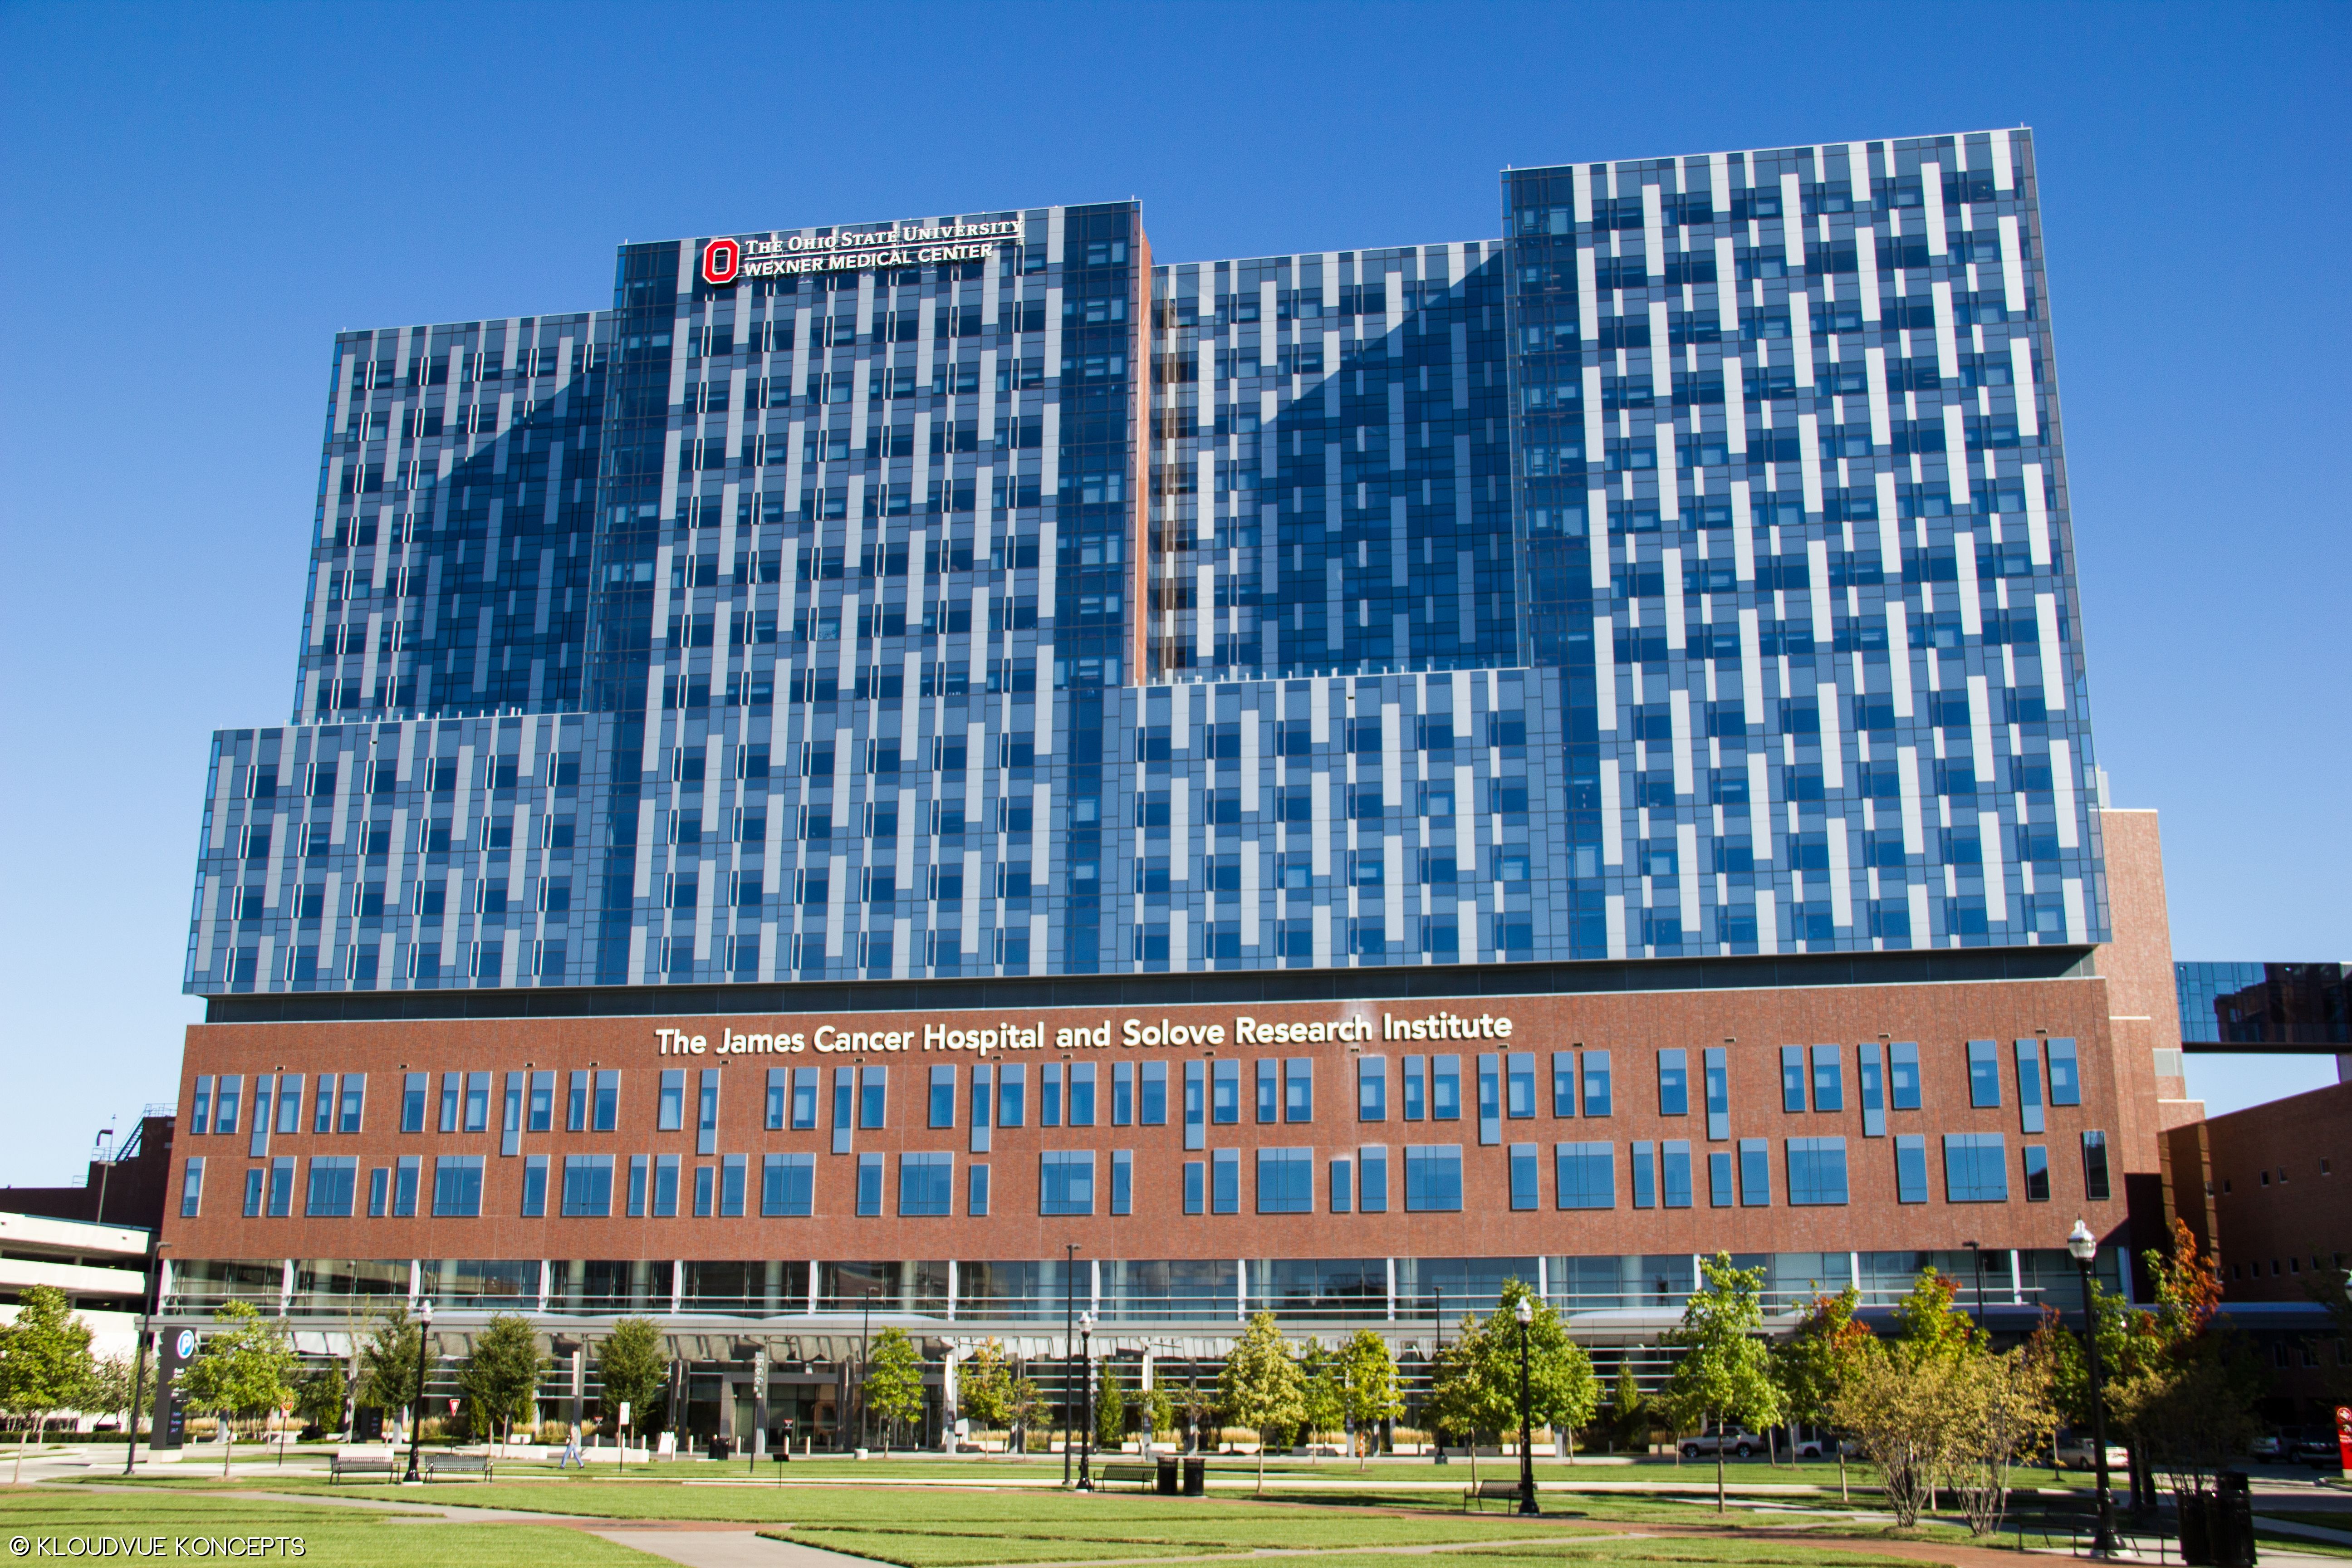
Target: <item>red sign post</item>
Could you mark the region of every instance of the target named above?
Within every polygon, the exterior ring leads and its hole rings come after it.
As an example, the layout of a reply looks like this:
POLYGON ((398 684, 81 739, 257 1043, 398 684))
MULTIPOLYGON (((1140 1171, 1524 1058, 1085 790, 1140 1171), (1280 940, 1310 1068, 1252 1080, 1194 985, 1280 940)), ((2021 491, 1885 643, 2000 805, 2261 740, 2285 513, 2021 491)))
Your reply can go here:
POLYGON ((2339 1464, 2348 1473, 2352 1473, 2352 1405, 2340 1405, 2335 1410, 2335 1415, 2339 1450, 2339 1464))

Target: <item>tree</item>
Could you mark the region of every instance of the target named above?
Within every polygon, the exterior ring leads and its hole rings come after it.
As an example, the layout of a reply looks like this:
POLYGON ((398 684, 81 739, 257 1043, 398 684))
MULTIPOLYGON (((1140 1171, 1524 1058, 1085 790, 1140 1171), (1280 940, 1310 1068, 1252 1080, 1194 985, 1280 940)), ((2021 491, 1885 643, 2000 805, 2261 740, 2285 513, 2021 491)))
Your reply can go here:
POLYGON ((98 1359, 94 1363, 92 1387, 89 1402, 91 1409, 124 1413, 126 1430, 135 1430, 140 1418, 152 1411, 155 1369, 152 1357, 141 1368, 135 1357, 118 1353, 98 1359), (135 1371, 140 1373, 140 1384, 134 1398, 131 1382, 135 1371))
POLYGON ((1262 1493, 1267 1433, 1297 1426, 1304 1420, 1304 1377, 1279 1332, 1272 1312, 1255 1312, 1227 1357, 1219 1378, 1219 1405, 1227 1421, 1258 1430, 1256 1489, 1262 1493))
POLYGON ((1369 1454, 1378 1446, 1378 1425, 1402 1415, 1404 1409, 1394 1359, 1385 1341, 1370 1330, 1359 1330, 1339 1351, 1346 1419, 1352 1424, 1360 1469, 1367 1466, 1369 1454))
POLYGON ((1175 1424, 1175 1406, 1163 1381, 1165 1374, 1155 1367, 1148 1386, 1139 1392, 1134 1402, 1139 1425, 1150 1438, 1156 1438, 1172 1430, 1175 1424))
MULTIPOLYGON (((33 1286, 22 1291, 15 1321, 0 1327, 0 1406, 18 1415, 34 1416, 41 1439, 45 1441, 47 1419, 58 1410, 81 1407, 94 1400, 95 1367, 90 1350, 91 1330, 69 1307, 64 1293, 53 1287, 33 1286)), ((21 1467, 26 1433, 21 1435, 16 1467, 16 1478, 21 1480, 21 1467)))
POLYGON ((1477 1435, 1481 1430, 1493 1429, 1492 1392, 1479 1377, 1486 1360, 1480 1342, 1486 1331, 1475 1316, 1465 1315, 1453 1342, 1439 1348, 1432 1361, 1428 1415, 1442 1448, 1445 1432, 1451 1431, 1467 1435, 1473 1489, 1477 1481, 1477 1435))
POLYGON ((1651 1424, 1649 1402, 1642 1393, 1633 1373, 1630 1356, 1621 1356, 1611 1401, 1611 1420, 1618 1440, 1626 1444, 1630 1450, 1639 1444, 1645 1448, 1651 1424))
POLYGON ((631 1406, 632 1424, 638 1431, 648 1430, 655 1426, 656 1401, 668 1375, 669 1365, 658 1325, 649 1318, 639 1316, 620 1319, 596 1349, 604 1411, 614 1419, 616 1436, 622 1436, 618 1426, 621 1405, 631 1406))
POLYGON ((278 1409, 286 1403, 296 1360, 281 1323, 263 1318, 250 1302, 231 1300, 215 1311, 215 1320, 220 1326, 205 1337, 196 1356, 184 1366, 176 1384, 180 1394, 190 1408, 215 1413, 221 1427, 225 1478, 230 1471, 234 1418, 240 1414, 278 1409))
MULTIPOLYGON (((1774 1372, 1792 1418, 1823 1428, 1832 1426, 1831 1406, 1837 1390, 1864 1343, 1873 1337, 1868 1328, 1853 1319, 1860 1292, 1851 1285, 1835 1296, 1818 1295, 1789 1339, 1773 1349, 1774 1372)), ((1842 1500, 1850 1500, 1843 1444, 1832 1431, 1830 1440, 1837 1451, 1842 1500)))
POLYGON ((1041 1387, 1035 1379, 1024 1373, 1012 1379, 1007 1395, 1006 1411, 1012 1425, 1012 1452, 1026 1453, 1029 1430, 1045 1415, 1047 1407, 1041 1387))
POLYGON ((1216 1403, 1210 1392, 1202 1389, 1196 1377, 1188 1376, 1181 1388, 1173 1393, 1176 1412, 1186 1426, 1192 1452, 1202 1451, 1204 1426, 1216 1412, 1216 1403))
POLYGON ((2049 1430, 2053 1418, 2049 1399, 2050 1370, 2047 1362, 2023 1346, 1996 1356, 1980 1343, 1974 1343, 1955 1363, 1958 1374, 1950 1385, 1957 1399, 1951 1415, 1954 1430, 1949 1476, 1973 1534, 1983 1537, 1999 1531, 2011 1466, 2049 1430))
POLYGON ((965 1416, 983 1429, 1008 1429, 1010 1425, 1011 1373, 1000 1342, 992 1337, 971 1353, 960 1367, 957 1380, 960 1406, 965 1416))
POLYGON ((540 1352, 537 1337, 528 1319, 514 1313, 495 1313, 474 1342, 472 1352, 459 1370, 458 1384, 482 1425, 487 1438, 503 1430, 510 1442, 514 1422, 534 1408, 540 1377, 553 1363, 540 1352))
POLYGON ((1304 1438, 1310 1446, 1318 1436, 1340 1430, 1346 1425, 1347 1414, 1341 1371, 1335 1354, 1321 1344, 1319 1339, 1309 1337, 1300 1358, 1304 1438))
POLYGON ((919 1419, 924 1411, 921 1354, 902 1328, 886 1328, 874 1342, 866 1369, 863 1387, 866 1409, 885 1422, 884 1449, 888 1452, 888 1429, 898 1423, 919 1419))
POLYGON ((1115 1361, 1107 1355, 1099 1363, 1095 1405, 1094 1437, 1097 1449, 1115 1453, 1124 1441, 1128 1424, 1127 1395, 1118 1375, 1115 1361))
POLYGON ((2240 1331, 2218 1315, 2222 1286, 2216 1259, 2199 1251, 2193 1233, 2176 1217, 2169 1259, 2151 1250, 2143 1256, 2155 1288, 2157 1307, 2140 1337, 2138 1363, 2109 1387, 2109 1404, 2144 1465, 2161 1467, 2173 1477, 2176 1491, 2201 1500, 2210 1496, 2215 1473, 2245 1450, 2256 1435, 2254 1406, 2268 1382, 2252 1348, 2240 1331))
POLYGON ((405 1411, 415 1395, 417 1363, 421 1338, 419 1327, 410 1319, 404 1305, 396 1305, 371 1314, 369 1332, 361 1348, 357 1403, 392 1413, 405 1411))
POLYGON ((1761 1338, 1763 1270, 1734 1268, 1727 1253, 1719 1252, 1712 1262, 1702 1263, 1703 1286, 1688 1299, 1680 1324, 1664 1336, 1666 1343, 1683 1350, 1664 1390, 1663 1402, 1677 1429, 1712 1426, 1716 1435, 1717 1505, 1719 1513, 1725 1507, 1724 1439, 1727 1421, 1759 1429, 1780 1420, 1785 1402, 1772 1376, 1769 1352, 1761 1338))
POLYGON ((341 1427, 350 1384, 341 1367, 330 1364, 317 1367, 301 1377, 293 1388, 295 1412, 308 1424, 329 1432, 341 1427))

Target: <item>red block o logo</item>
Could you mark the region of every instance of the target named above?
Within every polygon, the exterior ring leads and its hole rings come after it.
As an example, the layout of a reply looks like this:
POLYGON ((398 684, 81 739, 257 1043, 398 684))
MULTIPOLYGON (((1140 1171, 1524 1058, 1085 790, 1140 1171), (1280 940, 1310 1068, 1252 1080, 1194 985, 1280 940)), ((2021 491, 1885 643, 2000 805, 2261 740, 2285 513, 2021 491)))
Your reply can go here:
POLYGON ((733 238, 719 238, 709 242, 702 261, 702 278, 706 283, 715 286, 722 286, 734 281, 740 268, 740 244, 733 238))

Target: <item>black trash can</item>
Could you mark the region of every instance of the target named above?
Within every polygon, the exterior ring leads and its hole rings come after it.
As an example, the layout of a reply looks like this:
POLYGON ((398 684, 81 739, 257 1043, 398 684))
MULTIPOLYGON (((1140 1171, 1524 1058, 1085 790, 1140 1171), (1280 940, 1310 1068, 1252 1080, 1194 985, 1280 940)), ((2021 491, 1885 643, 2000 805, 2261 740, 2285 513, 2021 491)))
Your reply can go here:
POLYGON ((712 1460, 725 1461, 731 1457, 732 1446, 730 1440, 724 1436, 717 1436, 712 1439, 708 1448, 708 1457, 712 1460))
POLYGON ((1179 1495, 1180 1488, 1179 1461, 1174 1456, 1160 1457, 1156 1463, 1156 1490, 1158 1495, 1171 1497, 1179 1495))
POLYGON ((2179 1557, 2186 1568, 2212 1568, 2219 1561, 2212 1548, 2210 1521, 2220 1514, 2216 1500, 2194 1490, 2176 1490, 2176 1515, 2179 1557))
POLYGON ((2257 1559, 2249 1477, 2242 1472, 2222 1471, 2217 1478, 2216 1494, 2207 1512, 2208 1542, 2218 1568, 2252 1568, 2257 1559))
POLYGON ((1204 1457, 1186 1457, 1182 1461, 1183 1470, 1182 1492, 1185 1497, 1204 1497, 1206 1460, 1204 1457))

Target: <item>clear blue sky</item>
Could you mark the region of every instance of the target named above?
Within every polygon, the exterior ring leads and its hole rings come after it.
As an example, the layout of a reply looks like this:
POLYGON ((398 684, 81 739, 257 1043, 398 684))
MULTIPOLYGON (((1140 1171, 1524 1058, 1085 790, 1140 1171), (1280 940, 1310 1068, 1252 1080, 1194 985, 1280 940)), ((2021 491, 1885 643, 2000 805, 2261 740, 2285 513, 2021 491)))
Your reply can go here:
MULTIPOLYGON (((8 541, 0 637, 7 851, 0 909, 8 1094, 0 1103, 0 1181, 54 1181, 76 1166, 100 1124, 173 1096, 181 1026, 200 1010, 178 993, 209 731, 287 721, 331 332, 338 330, 607 305, 618 241, 1137 195, 1160 258, 1186 259, 1492 237, 1500 167, 2032 124, 2036 132, 2098 748, 2121 802, 2164 812, 2176 951, 2186 958, 2352 957, 2347 868, 2346 387, 2352 11, 2335 5, 0 5, 0 521, 8 541)), ((2333 1076, 2314 1061, 2201 1073, 2215 1102, 2239 1103, 2333 1076)))

